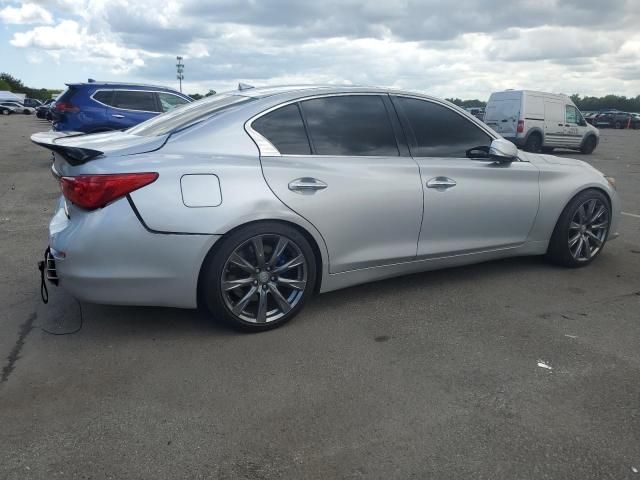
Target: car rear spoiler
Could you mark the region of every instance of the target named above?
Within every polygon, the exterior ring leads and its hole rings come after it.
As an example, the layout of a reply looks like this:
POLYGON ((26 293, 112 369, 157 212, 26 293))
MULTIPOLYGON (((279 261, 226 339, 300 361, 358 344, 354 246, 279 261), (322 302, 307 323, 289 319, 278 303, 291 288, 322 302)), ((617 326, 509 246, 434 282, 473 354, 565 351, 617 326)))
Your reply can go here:
POLYGON ((84 134, 67 134, 59 132, 43 132, 34 134, 30 137, 32 142, 38 145, 57 153, 61 156, 72 166, 77 166, 85 163, 92 159, 102 155, 102 151, 74 146, 68 146, 56 143, 57 140, 79 136, 84 134))

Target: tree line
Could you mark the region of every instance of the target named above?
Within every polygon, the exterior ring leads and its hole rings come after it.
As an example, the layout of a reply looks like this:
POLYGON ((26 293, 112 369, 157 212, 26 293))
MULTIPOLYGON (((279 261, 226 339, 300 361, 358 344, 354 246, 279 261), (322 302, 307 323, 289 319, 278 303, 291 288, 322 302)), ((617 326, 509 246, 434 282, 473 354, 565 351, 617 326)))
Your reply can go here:
MULTIPOLYGON (((610 94, 602 97, 588 96, 581 96, 578 94, 574 94, 569 97, 581 111, 596 111, 609 109, 613 109, 630 112, 640 112, 640 95, 633 97, 629 97, 610 94)), ((19 93, 24 93, 30 98, 35 98, 44 101, 50 98, 60 92, 60 90, 42 89, 29 88, 20 80, 7 73, 0 73, 0 90, 6 90, 19 93)), ((458 98, 447 98, 447 100, 463 108, 478 107, 485 107, 487 102, 477 99, 469 99, 465 100, 458 98)), ((211 90, 204 95, 196 94, 189 95, 196 100, 215 94, 215 91, 211 90)))
POLYGON ((10 91, 16 93, 24 93, 29 98, 34 98, 43 101, 52 98, 52 95, 60 94, 60 90, 43 89, 36 89, 25 86, 23 82, 20 80, 7 73, 0 73, 0 91, 10 91))
MULTIPOLYGON (((596 111, 612 109, 628 112, 640 112, 640 95, 633 97, 629 97, 610 94, 602 97, 588 96, 581 96, 578 94, 574 94, 569 97, 581 111, 596 111)), ((463 100, 459 98, 448 98, 447 100, 463 108, 478 107, 485 107, 487 102, 476 99, 470 100, 463 100)))

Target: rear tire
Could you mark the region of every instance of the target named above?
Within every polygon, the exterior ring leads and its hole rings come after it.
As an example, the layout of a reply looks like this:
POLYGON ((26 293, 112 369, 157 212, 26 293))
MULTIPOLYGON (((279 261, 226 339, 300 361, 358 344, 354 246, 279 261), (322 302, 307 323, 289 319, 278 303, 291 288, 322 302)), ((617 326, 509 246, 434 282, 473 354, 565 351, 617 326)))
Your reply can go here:
POLYGON ((581 148, 580 149, 581 153, 586 154, 590 154, 595 150, 596 146, 596 141, 595 137, 591 135, 586 139, 585 140, 581 148))
POLYGON ((600 190, 588 189, 575 196, 564 209, 556 225, 548 247, 547 258, 556 264, 571 268, 582 267, 591 263, 600 253, 604 247, 608 236, 611 217, 611 209, 608 198, 600 190))
POLYGON ((200 303, 212 318, 223 321, 234 328, 251 332, 263 331, 279 327, 290 320, 298 314, 314 291, 317 267, 312 248, 302 233, 290 226, 279 222, 268 221, 248 225, 240 228, 222 239, 205 260, 200 285, 200 303))
POLYGON ((527 139, 524 148, 527 152, 538 153, 542 150, 542 137, 537 133, 532 133, 527 139))

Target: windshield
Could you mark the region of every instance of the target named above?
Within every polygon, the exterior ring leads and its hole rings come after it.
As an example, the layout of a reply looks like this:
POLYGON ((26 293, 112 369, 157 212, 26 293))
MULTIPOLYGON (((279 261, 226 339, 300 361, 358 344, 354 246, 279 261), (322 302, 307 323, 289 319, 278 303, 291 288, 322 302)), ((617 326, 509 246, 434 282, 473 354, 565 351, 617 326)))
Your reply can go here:
POLYGON ((157 116, 127 130, 127 133, 143 136, 160 136, 180 130, 199 122, 230 107, 254 100, 250 97, 247 97, 234 94, 221 94, 209 97, 184 105, 157 116))

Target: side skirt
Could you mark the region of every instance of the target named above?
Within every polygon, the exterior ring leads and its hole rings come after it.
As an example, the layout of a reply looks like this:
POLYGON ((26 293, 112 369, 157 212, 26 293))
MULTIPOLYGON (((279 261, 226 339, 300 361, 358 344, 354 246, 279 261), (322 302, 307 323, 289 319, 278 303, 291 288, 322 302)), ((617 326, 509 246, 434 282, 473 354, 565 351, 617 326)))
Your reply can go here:
POLYGON ((324 277, 320 291, 322 293, 340 289, 356 285, 403 275, 454 267, 518 256, 541 255, 547 252, 548 241, 540 241, 538 242, 528 242, 519 246, 480 252, 417 260, 401 263, 368 268, 333 274, 324 277))

